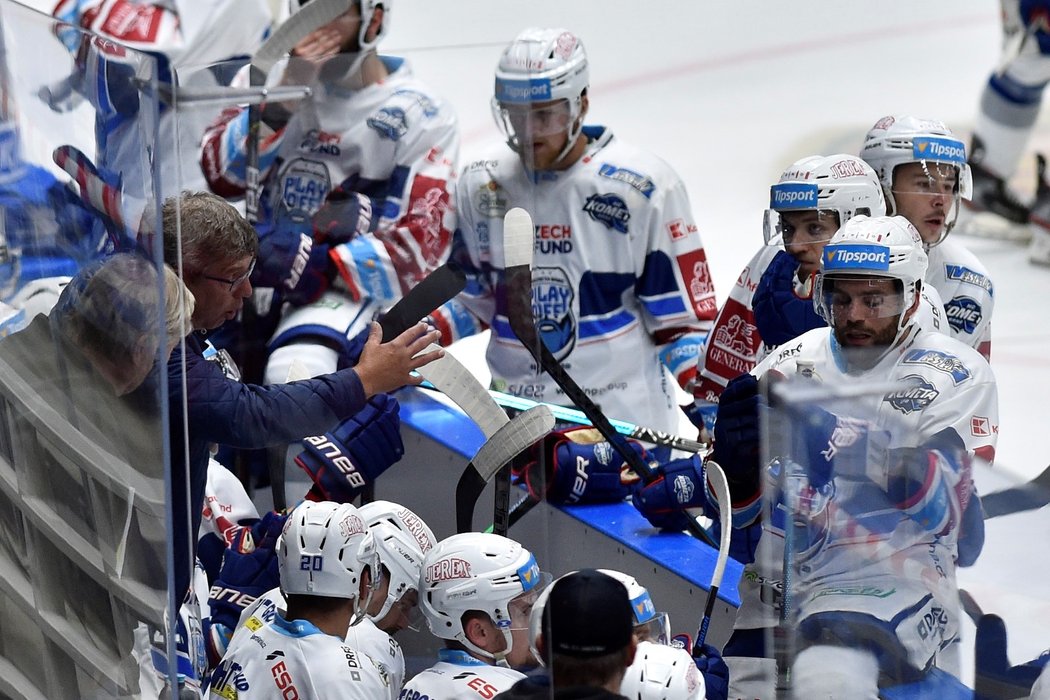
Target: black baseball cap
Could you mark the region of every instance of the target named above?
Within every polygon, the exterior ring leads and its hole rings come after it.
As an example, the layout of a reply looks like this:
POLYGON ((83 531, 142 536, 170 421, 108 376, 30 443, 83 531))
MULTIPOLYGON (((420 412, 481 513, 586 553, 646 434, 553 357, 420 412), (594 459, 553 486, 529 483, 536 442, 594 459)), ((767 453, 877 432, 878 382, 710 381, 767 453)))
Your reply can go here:
POLYGON ((544 627, 547 651, 554 654, 578 658, 598 657, 618 651, 628 646, 632 638, 633 626, 632 610, 626 587, 614 578, 594 569, 583 569, 560 578, 554 583, 544 609, 544 627))

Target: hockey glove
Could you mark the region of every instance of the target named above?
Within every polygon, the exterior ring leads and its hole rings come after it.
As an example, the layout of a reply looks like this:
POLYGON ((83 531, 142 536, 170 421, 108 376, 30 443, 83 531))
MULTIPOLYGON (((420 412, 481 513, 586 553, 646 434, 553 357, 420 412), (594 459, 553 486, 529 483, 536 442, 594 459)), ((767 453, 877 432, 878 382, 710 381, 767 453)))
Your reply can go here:
MULTIPOLYGON (((535 499, 558 503, 578 504, 587 503, 605 503, 622 501, 630 492, 623 475, 628 467, 608 442, 594 428, 576 428, 552 432, 530 449, 530 460, 524 468, 524 478, 530 494, 535 499)), ((628 445, 644 460, 646 451, 636 441, 627 440, 628 445)))
POLYGON ((724 469, 733 502, 750 501, 758 493, 760 486, 760 468, 761 434, 759 415, 761 403, 758 380, 751 374, 745 373, 730 381, 720 396, 714 428, 714 443, 711 457, 724 469))
POLYGON ((261 229, 257 264, 251 278, 252 286, 279 289, 283 299, 295 305, 303 305, 315 302, 328 287, 330 282, 327 246, 314 243, 312 230, 307 216, 301 212, 295 211, 281 215, 272 229, 261 229))
POLYGON ((729 670, 727 665, 716 647, 706 643, 698 646, 693 646, 691 653, 698 669, 704 677, 706 693, 705 700, 728 700, 728 690, 729 670))
POLYGON ((978 619, 975 637, 975 699, 980 700, 990 700, 994 698, 1027 698, 1032 688, 1050 657, 1045 655, 1024 664, 1011 666, 1007 652, 1007 632, 1004 622, 999 616, 992 614, 985 614, 978 619))
POLYGON ((235 532, 227 531, 232 540, 224 554, 222 567, 218 577, 211 586, 209 594, 210 624, 206 635, 210 665, 217 663, 224 653, 242 612, 260 595, 279 585, 278 561, 275 552, 277 540, 283 528, 287 515, 271 511, 253 526, 237 528, 235 532))
POLYGON ((703 507, 706 503, 703 481, 703 470, 699 456, 695 456, 671 461, 661 466, 658 471, 658 477, 648 484, 636 486, 632 494, 632 503, 653 526, 665 530, 679 531, 687 528, 687 521, 690 517, 683 509, 690 508, 703 507))
POLYGON ((812 329, 827 326, 826 322, 816 313, 812 300, 798 297, 795 291, 794 284, 798 263, 792 255, 782 250, 774 258, 762 276, 756 289, 753 302, 755 322, 764 343, 769 347, 781 345, 812 329))
POLYGON ((399 408, 397 400, 386 394, 377 394, 369 399, 368 404, 358 413, 342 422, 331 433, 303 439, 304 450, 296 459, 296 463, 309 475, 314 485, 313 493, 319 492, 323 499, 343 503, 351 502, 366 485, 372 483, 387 469, 402 457, 404 449, 400 434, 399 408))
POLYGON ((323 205, 313 216, 314 235, 317 241, 332 246, 349 242, 359 235, 373 229, 373 201, 365 195, 339 187, 329 193, 323 205))

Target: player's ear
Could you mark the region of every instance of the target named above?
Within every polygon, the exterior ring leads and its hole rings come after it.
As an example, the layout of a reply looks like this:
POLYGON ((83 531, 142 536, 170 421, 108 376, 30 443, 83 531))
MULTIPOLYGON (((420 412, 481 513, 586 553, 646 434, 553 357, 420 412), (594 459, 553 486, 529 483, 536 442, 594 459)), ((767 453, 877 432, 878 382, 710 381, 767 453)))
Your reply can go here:
POLYGON ((922 299, 922 281, 916 281, 915 285, 915 289, 912 302, 909 308, 905 312, 905 320, 910 321, 917 311, 922 299))
POLYGON ((478 616, 472 616, 465 622, 464 629, 465 635, 471 643, 482 649, 486 649, 489 639, 489 625, 485 624, 488 621, 478 616))

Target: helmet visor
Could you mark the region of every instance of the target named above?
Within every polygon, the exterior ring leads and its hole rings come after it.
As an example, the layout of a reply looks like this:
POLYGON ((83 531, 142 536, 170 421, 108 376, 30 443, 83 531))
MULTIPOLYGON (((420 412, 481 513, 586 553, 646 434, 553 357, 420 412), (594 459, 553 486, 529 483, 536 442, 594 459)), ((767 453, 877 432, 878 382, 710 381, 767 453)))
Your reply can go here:
POLYGON ((821 280, 820 294, 822 303, 828 314, 828 321, 834 326, 857 320, 867 320, 897 316, 903 313, 905 306, 904 293, 898 290, 899 284, 893 286, 890 292, 884 283, 888 279, 880 277, 826 277, 821 280), (846 284, 836 284, 840 281, 846 284))
POLYGON ((833 236, 840 226, 840 218, 837 212, 830 210, 804 209, 794 210, 780 209, 767 209, 764 216, 764 237, 767 244, 771 245, 798 246, 824 244, 833 236))
POLYGON ((541 138, 567 132, 573 122, 573 115, 569 101, 564 99, 539 103, 520 103, 516 104, 502 103, 494 99, 492 105, 497 124, 506 137, 518 143, 524 143, 531 139, 541 138))

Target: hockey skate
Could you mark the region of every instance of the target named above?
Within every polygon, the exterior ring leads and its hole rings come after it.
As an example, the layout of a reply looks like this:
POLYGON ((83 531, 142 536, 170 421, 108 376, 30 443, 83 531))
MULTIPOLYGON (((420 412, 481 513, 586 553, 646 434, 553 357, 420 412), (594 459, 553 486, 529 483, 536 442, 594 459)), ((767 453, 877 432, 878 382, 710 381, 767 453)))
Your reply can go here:
POLYGON ((976 136, 972 140, 970 167, 973 185, 972 199, 965 201, 955 230, 960 234, 1025 242, 1031 237, 1028 225, 1030 209, 1012 190, 1004 179, 996 175, 982 165, 983 145, 976 136))
POLYGON ((1037 154, 1037 164, 1038 180, 1036 196, 1032 209, 1029 221, 1029 227, 1031 235, 1028 251, 1029 261, 1035 264, 1050 266, 1050 185, 1046 178, 1046 171, 1047 161, 1043 155, 1037 154))

